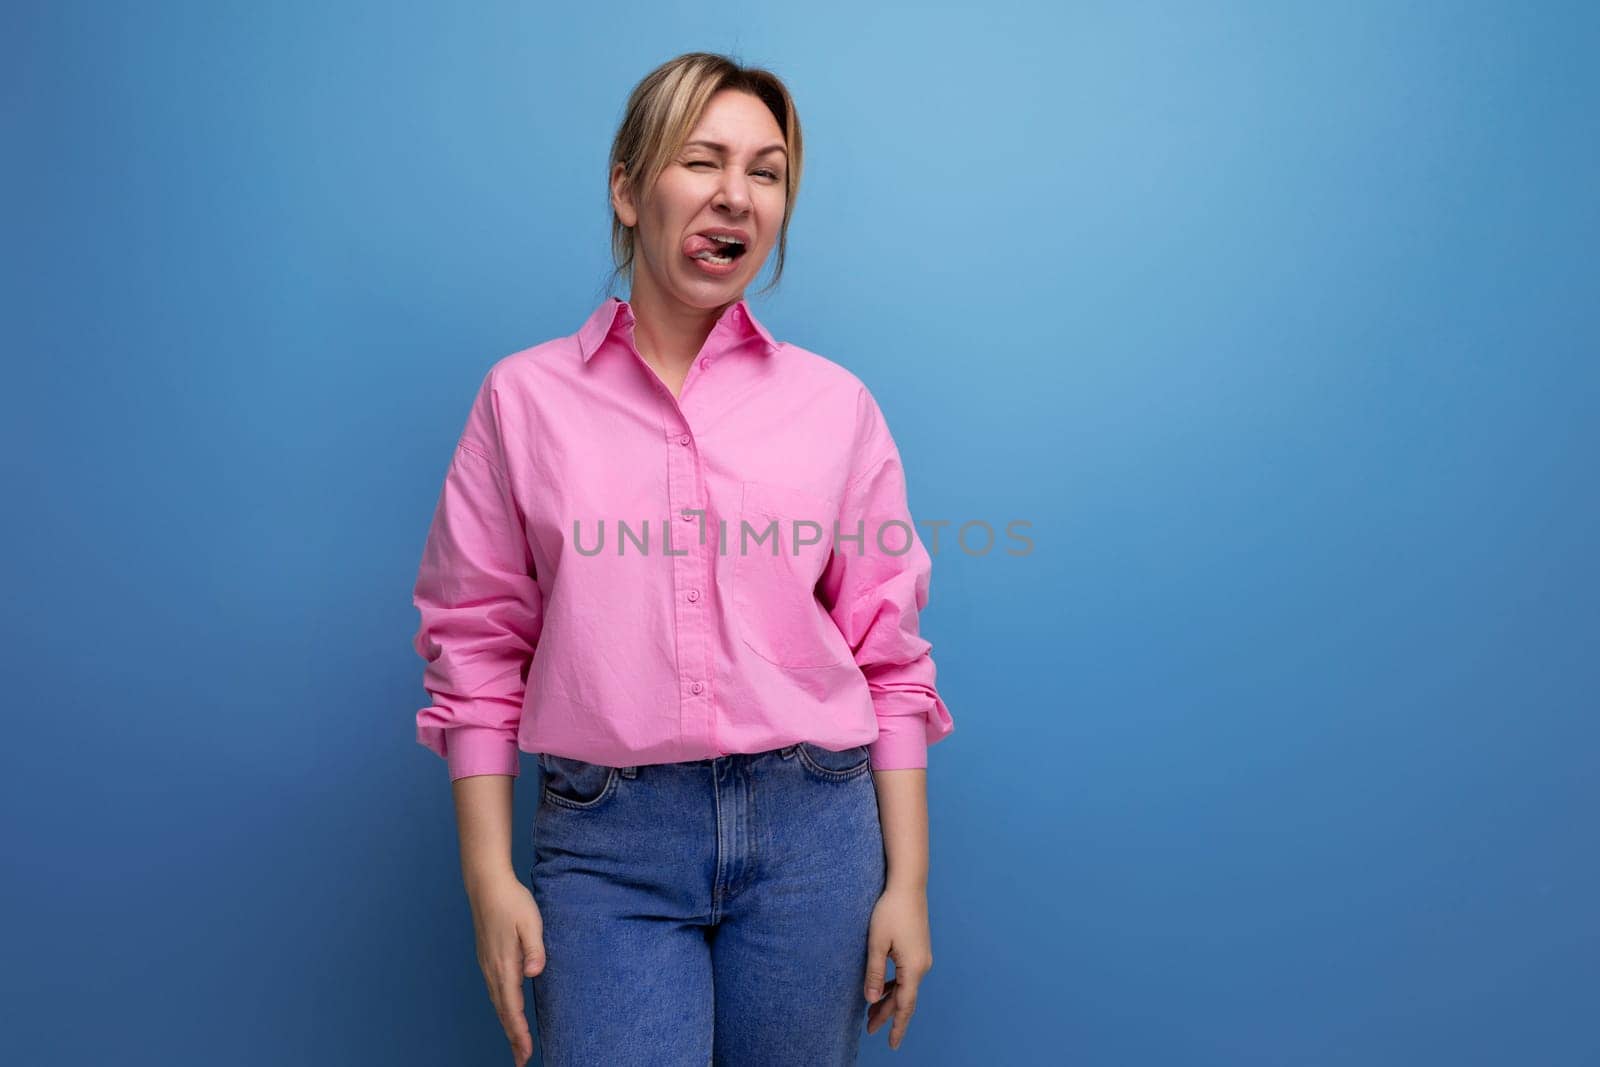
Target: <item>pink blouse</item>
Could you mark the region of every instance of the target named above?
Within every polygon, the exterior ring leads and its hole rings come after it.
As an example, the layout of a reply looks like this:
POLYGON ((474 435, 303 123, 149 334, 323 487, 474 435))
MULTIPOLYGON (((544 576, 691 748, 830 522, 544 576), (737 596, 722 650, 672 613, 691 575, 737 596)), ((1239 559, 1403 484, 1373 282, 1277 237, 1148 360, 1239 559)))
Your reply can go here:
POLYGON ((776 341, 741 298, 719 316, 676 397, 637 352, 630 304, 609 296, 575 333, 504 357, 488 369, 454 450, 423 551, 413 597, 421 622, 413 640, 432 702, 416 713, 417 741, 448 761, 449 777, 519 773, 519 749, 618 766, 684 761, 777 748, 803 740, 836 750, 867 743, 875 770, 926 767, 926 747, 953 732, 952 718, 937 691, 930 643, 919 635, 919 613, 926 605, 932 563, 909 513, 902 461, 882 413, 865 385, 845 367, 790 343, 776 341))

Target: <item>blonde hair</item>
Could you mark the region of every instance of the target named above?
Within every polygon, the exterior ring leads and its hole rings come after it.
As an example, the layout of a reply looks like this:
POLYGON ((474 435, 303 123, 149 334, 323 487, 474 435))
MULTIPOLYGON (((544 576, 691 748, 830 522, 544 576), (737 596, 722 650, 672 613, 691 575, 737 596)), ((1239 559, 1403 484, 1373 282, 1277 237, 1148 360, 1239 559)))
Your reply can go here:
MULTIPOLYGON (((783 134, 787 153, 785 210, 777 244, 773 276, 766 289, 776 286, 783 272, 789 223, 793 213, 802 170, 803 154, 801 127, 790 92, 780 77, 765 69, 746 67, 723 55, 691 51, 652 69, 631 91, 622 122, 614 138, 607 167, 607 197, 610 204, 610 177, 618 163, 623 164, 625 177, 635 196, 646 195, 687 139, 711 98, 725 88, 754 95, 769 108, 783 134)), ((615 267, 611 274, 611 285, 620 275, 632 283, 636 232, 623 224, 611 207, 611 242, 615 267)))

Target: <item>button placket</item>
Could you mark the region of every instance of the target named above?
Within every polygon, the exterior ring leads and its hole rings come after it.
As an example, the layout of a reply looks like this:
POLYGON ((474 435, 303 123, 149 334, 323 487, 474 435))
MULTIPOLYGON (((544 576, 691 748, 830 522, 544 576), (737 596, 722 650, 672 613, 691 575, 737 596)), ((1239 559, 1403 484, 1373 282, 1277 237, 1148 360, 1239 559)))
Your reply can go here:
POLYGON ((673 587, 682 593, 673 598, 676 628, 681 708, 680 729, 685 740, 709 745, 720 754, 721 748, 717 738, 715 698, 711 683, 711 622, 708 616, 709 602, 701 595, 710 576, 710 553, 715 552, 715 539, 708 536, 711 520, 705 493, 705 481, 696 440, 680 405, 670 409, 664 436, 667 447, 669 504, 679 518, 669 542, 673 587))

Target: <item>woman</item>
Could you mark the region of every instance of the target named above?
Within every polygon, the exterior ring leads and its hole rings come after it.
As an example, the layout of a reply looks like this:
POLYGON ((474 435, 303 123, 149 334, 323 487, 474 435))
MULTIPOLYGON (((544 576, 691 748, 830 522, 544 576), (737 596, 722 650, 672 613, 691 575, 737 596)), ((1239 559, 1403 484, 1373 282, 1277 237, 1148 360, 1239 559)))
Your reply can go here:
POLYGON ((926 603, 931 562, 908 515, 903 467, 881 412, 862 382, 839 364, 770 336, 743 298, 776 244, 779 279, 801 166, 801 128, 787 89, 773 74, 696 52, 665 63, 635 87, 613 146, 610 181, 614 257, 631 284, 627 302, 608 296, 575 333, 503 358, 490 369, 471 409, 440 496, 414 591, 430 706, 417 713, 418 740, 449 762, 480 963, 518 1065, 533 1055, 521 984, 529 976, 546 1064, 853 1064, 864 1017, 871 1033, 893 1017, 889 1045, 899 1048, 932 959, 927 909, 926 748, 953 730, 917 616, 926 603), (512 869, 510 821, 519 750, 538 754, 543 776, 530 893, 512 869))

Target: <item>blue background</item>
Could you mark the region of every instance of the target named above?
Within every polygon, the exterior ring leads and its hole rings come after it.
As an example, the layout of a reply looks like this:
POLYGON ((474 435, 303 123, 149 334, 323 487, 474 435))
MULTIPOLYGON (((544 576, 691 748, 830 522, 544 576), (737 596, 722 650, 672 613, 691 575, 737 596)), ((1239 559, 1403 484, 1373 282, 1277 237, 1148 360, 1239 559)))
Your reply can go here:
MULTIPOLYGON (((573 5, 9 3, 0 17, 5 375, 8 928, 0 1060, 16 1063, 508 1063, 477 965, 445 766, 413 739, 421 692, 410 587, 448 454, 482 374, 501 355, 574 330, 600 298, 608 265, 605 159, 628 89, 652 66, 684 50, 711 49, 778 70, 797 94, 808 147, 786 278, 754 306, 776 333, 852 367, 878 394, 906 457, 917 518, 1031 522, 1032 554, 969 555, 942 538, 926 622, 957 731, 931 752, 933 968, 899 1059, 866 1037, 864 1063, 1130 1065, 1600 1064, 1600 896, 1595 493, 1600 20, 1593 5, 1427 4, 573 5)), ((517 795, 517 867, 531 863, 532 760, 517 795)))

